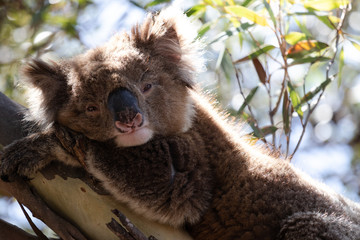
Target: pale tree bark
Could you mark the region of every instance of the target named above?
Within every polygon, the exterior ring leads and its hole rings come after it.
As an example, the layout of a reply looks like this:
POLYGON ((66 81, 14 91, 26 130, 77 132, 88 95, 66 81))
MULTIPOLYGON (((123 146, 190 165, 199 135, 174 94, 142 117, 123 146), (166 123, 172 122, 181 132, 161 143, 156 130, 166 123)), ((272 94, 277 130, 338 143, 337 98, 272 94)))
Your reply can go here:
MULTIPOLYGON (((132 212, 124 205, 116 201, 109 195, 104 190, 96 180, 87 174, 85 170, 80 168, 73 168, 64 165, 59 162, 54 162, 39 173, 29 182, 18 178, 15 182, 7 183, 0 180, 0 190, 15 198, 29 209, 34 216, 40 219, 62 239, 68 240, 103 239, 111 240, 122 239, 128 240, 163 239, 191 239, 187 233, 182 230, 150 221, 132 212), (133 224, 127 224, 130 220, 133 224), (121 226, 118 222, 122 222, 121 226)), ((25 108, 11 100, 0 92, 0 144, 5 146, 27 134, 23 119, 25 108)), ((6 240, 45 239, 42 235, 32 236, 15 226, 0 220, 0 239, 6 240)))

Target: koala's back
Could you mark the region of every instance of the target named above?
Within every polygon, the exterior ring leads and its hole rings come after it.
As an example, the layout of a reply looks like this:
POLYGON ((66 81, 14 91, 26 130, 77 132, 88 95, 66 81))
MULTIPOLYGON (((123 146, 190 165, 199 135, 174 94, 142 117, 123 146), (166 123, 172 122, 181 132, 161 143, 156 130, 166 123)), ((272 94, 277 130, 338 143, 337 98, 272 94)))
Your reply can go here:
MULTIPOLYGON (((339 195, 321 186, 316 185, 289 165, 275 159, 249 159, 238 161, 234 155, 230 157, 234 163, 220 167, 221 174, 217 173, 215 183, 212 202, 211 206, 203 217, 203 221, 193 229, 192 233, 196 239, 276 239, 285 223, 291 222, 293 217, 299 214, 306 219, 305 225, 313 224, 316 228, 329 225, 334 219, 325 220, 325 217, 332 216, 340 222, 348 221, 352 224, 359 224, 359 208, 355 203, 350 203, 339 195), (317 213, 320 216, 312 216, 317 213), (324 221, 321 225, 319 220, 324 221), (352 210, 350 206, 355 206, 352 210)), ((358 226, 354 234, 360 234, 358 226)), ((297 226, 298 231, 304 226, 297 226)), ((291 227, 296 226, 298 219, 291 227)), ((353 239, 358 239, 352 234, 353 239)), ((347 233, 348 229, 342 233, 347 233)))
POLYGON ((213 196, 210 207, 199 223, 189 228, 195 239, 279 239, 282 231, 289 235, 289 230, 296 226, 300 239, 323 239, 347 239, 343 236, 349 235, 351 239, 359 239, 355 236, 360 236, 360 208, 357 204, 350 201, 319 183, 311 179, 307 175, 296 169, 284 159, 274 158, 254 147, 232 137, 233 133, 224 129, 224 123, 206 109, 200 107, 197 112, 197 118, 194 125, 203 137, 207 151, 210 167, 213 171, 213 196), (332 230, 324 231, 325 226, 331 226, 332 230), (307 238, 301 238, 301 230, 307 238), (312 236, 310 229, 316 229, 312 236), (340 238, 334 238, 337 233, 340 238), (307 227, 301 226, 301 223, 307 227))

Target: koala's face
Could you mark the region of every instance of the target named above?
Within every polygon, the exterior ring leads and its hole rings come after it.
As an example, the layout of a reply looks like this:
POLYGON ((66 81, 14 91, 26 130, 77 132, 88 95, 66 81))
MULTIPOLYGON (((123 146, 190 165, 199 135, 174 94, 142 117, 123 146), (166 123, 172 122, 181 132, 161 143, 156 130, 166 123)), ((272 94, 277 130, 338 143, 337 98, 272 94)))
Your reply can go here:
POLYGON ((92 139, 103 141, 113 138, 119 146, 133 146, 145 143, 155 134, 168 135, 185 131, 191 126, 192 110, 192 104, 189 97, 187 84, 181 79, 181 75, 176 71, 167 69, 167 64, 158 58, 153 58, 134 49, 130 51, 123 50, 118 59, 97 59, 93 56, 97 54, 102 55, 103 49, 98 49, 85 56, 78 57, 71 62, 67 80, 69 90, 67 103, 60 108, 57 114, 56 119, 59 123, 84 134, 92 139))
MULTIPOLYGON (((193 106, 188 89, 193 87, 192 75, 196 70, 198 49, 191 38, 186 38, 184 34, 180 33, 178 23, 188 21, 182 16, 173 17, 169 11, 166 16, 161 14, 154 16, 149 15, 143 24, 134 28, 131 36, 124 34, 115 36, 104 46, 94 49, 72 59, 50 65, 42 61, 36 60, 25 69, 25 75, 32 86, 42 91, 41 97, 33 111, 33 115, 37 115, 38 121, 48 124, 52 122, 57 122, 74 130, 83 133, 89 138, 100 141, 114 140, 118 146, 133 146, 145 143, 155 135, 170 135, 185 131, 190 128, 193 114, 193 106)), ((185 31, 189 30, 187 26, 185 31)))

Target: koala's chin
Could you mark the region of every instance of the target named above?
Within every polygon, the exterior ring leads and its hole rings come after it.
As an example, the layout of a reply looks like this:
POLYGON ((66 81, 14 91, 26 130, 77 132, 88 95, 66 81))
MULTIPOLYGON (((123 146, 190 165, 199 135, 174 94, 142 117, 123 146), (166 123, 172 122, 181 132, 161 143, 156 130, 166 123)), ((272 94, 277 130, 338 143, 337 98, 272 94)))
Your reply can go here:
POLYGON ((143 144, 147 142, 153 137, 154 133, 155 132, 146 125, 142 126, 143 127, 133 129, 132 131, 124 133, 120 133, 117 129, 113 130, 116 131, 114 140, 117 146, 120 147, 125 147, 138 146, 143 144))

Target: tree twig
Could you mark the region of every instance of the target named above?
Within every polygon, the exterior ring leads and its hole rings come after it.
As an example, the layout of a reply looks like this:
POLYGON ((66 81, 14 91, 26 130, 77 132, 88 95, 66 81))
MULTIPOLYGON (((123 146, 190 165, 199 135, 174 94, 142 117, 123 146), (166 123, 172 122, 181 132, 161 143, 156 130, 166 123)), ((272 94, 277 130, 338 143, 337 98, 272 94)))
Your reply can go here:
POLYGON ((126 240, 132 240, 130 239, 139 240, 157 240, 155 237, 151 236, 149 238, 144 235, 136 226, 132 224, 130 220, 123 214, 119 211, 119 210, 115 209, 111 211, 119 218, 119 219, 121 223, 124 227, 117 223, 114 219, 109 223, 107 225, 111 231, 112 230, 120 239, 123 239, 123 237, 126 237, 126 240))
POLYGON ((29 215, 26 211, 23 205, 19 201, 18 203, 22 210, 28 222, 33 230, 37 236, 38 236, 39 240, 49 240, 37 227, 31 219, 29 215))
MULTIPOLYGON (((347 14, 349 6, 347 5, 342 11, 342 12, 339 24, 336 28, 335 47, 334 55, 333 56, 329 62, 326 69, 326 80, 330 79, 333 76, 329 76, 331 68, 333 65, 338 51, 338 47, 340 39, 341 31, 343 25, 345 21, 345 18, 347 14)), ((303 130, 296 146, 293 152, 290 157, 291 159, 294 154, 295 154, 299 147, 304 135, 306 126, 307 126, 311 114, 315 109, 318 105, 325 91, 325 87, 321 92, 315 104, 311 109, 309 104, 309 112, 307 116, 303 125, 303 130)))
POLYGON ((9 183, 4 182, 0 180, 0 188, 6 191, 11 195, 15 197, 18 201, 23 203, 33 214, 34 217, 38 218, 44 222, 56 233, 64 240, 85 240, 87 239, 78 229, 61 217, 51 210, 46 204, 29 186, 24 180, 20 179, 16 179, 16 181, 9 183))

